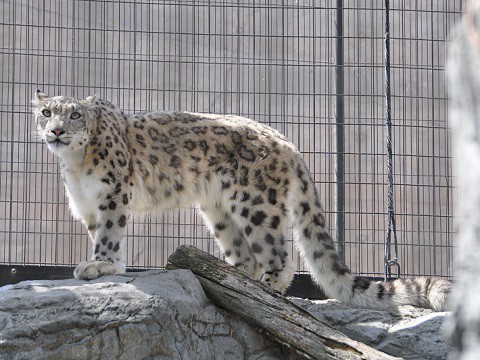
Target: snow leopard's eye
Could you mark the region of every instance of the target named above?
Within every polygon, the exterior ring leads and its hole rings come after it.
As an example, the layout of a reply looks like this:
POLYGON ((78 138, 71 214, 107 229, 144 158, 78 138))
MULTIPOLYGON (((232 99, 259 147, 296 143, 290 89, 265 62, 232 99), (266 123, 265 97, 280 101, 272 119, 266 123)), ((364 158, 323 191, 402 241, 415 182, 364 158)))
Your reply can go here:
POLYGON ((73 112, 70 117, 72 120, 76 120, 80 118, 81 116, 81 114, 77 112, 73 112))
POLYGON ((52 114, 50 110, 46 109, 42 110, 42 112, 43 116, 47 117, 51 117, 51 113, 52 114))

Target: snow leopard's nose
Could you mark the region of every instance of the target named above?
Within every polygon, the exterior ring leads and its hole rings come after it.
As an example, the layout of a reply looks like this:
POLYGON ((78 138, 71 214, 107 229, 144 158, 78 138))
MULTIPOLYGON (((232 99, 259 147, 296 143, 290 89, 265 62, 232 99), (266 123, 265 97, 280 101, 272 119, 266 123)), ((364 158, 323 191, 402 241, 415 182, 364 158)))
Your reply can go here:
POLYGON ((65 133, 65 131, 63 129, 59 128, 54 128, 56 129, 52 129, 51 132, 58 137, 65 133))

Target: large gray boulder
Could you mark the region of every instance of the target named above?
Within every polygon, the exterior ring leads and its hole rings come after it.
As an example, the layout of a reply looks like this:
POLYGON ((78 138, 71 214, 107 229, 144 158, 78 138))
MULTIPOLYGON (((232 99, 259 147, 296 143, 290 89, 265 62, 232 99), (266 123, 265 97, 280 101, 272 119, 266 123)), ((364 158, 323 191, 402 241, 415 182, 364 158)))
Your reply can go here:
POLYGON ((311 301, 300 299, 291 299, 306 309, 320 320, 350 337, 388 354, 406 359, 422 359, 429 360, 446 359, 452 349, 445 340, 443 332, 443 324, 452 314, 448 312, 435 312, 429 309, 418 308, 411 306, 401 306, 392 313, 381 310, 354 308, 335 300, 311 301))
MULTIPOLYGON (((0 359, 209 359, 280 359, 285 360, 298 358, 296 354, 272 341, 237 316, 228 313, 211 304, 195 276, 188 270, 153 270, 142 273, 129 273, 121 275, 104 277, 88 282, 74 279, 54 281, 28 281, 0 288, 0 359)), ((447 314, 409 307, 402 307, 399 314, 356 308, 331 300, 313 302, 301 299, 291 299, 320 319, 352 338, 395 356, 413 359, 445 359, 448 349, 441 335, 441 325, 447 314)))
POLYGON ((142 273, 129 273, 121 275, 104 277, 88 282, 74 279, 55 281, 28 281, 0 288, 0 359, 206 359, 295 359, 295 355, 269 340, 239 318, 230 316, 210 303, 194 275, 189 270, 176 270, 170 271, 154 270, 142 273))

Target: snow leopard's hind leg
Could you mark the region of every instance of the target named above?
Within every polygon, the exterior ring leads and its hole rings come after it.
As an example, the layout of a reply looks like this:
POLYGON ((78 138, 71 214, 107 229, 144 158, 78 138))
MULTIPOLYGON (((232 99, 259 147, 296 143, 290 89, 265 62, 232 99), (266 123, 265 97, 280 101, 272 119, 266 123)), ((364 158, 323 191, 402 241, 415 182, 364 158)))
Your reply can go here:
POLYGON ((277 206, 263 203, 261 206, 256 207, 246 203, 238 202, 236 211, 232 212, 231 217, 243 232, 244 238, 248 244, 250 252, 256 261, 260 281, 264 283, 273 290, 283 294, 293 280, 294 272, 293 262, 286 250, 285 229, 286 218, 281 209, 277 206))
POLYGON ((260 276, 259 270, 254 257, 251 253, 250 247, 244 237, 244 232, 235 222, 229 213, 223 208, 221 204, 214 204, 212 205, 202 205, 201 210, 205 223, 207 224, 225 255, 225 259, 228 263, 237 267, 248 274, 254 279, 259 280, 260 276))
POLYGON ((251 277, 264 283, 273 290, 283 293, 288 287, 293 279, 294 271, 293 262, 285 250, 285 239, 283 226, 280 215, 261 216, 262 212, 247 213, 240 203, 232 203, 230 211, 226 211, 220 204, 209 206, 202 206, 201 210, 205 220, 225 254, 227 262, 248 273, 251 277))

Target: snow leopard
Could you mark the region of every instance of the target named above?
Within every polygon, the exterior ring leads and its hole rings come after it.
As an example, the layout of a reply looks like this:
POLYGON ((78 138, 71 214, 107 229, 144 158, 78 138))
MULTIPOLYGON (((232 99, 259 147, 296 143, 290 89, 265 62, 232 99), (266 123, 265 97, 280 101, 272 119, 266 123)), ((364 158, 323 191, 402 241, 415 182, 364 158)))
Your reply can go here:
POLYGON ((75 278, 88 280, 125 271, 124 246, 127 224, 134 215, 196 205, 224 254, 226 261, 277 292, 284 293, 294 277, 294 265, 286 243, 286 226, 289 219, 294 231, 294 241, 313 279, 329 297, 361 307, 389 309, 405 304, 444 311, 451 286, 448 280, 435 277, 403 278, 392 281, 376 281, 354 275, 340 257, 325 222, 325 214, 314 182, 300 152, 288 139, 273 128, 240 116, 182 112, 165 112, 157 111, 128 114, 109 102, 93 96, 82 99, 63 96, 50 97, 37 89, 32 101, 38 134, 57 158, 72 215, 83 222, 93 243, 93 253, 90 260, 79 264, 74 273, 75 278))

